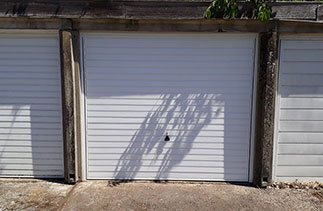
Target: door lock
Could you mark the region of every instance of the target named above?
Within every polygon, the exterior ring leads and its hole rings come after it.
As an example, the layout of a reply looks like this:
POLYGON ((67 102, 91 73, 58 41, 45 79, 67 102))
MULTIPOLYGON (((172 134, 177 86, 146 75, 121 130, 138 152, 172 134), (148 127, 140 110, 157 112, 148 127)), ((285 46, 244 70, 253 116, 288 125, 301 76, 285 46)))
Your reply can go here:
POLYGON ((170 138, 167 132, 166 135, 166 136, 164 140, 165 141, 167 142, 170 141, 170 138))

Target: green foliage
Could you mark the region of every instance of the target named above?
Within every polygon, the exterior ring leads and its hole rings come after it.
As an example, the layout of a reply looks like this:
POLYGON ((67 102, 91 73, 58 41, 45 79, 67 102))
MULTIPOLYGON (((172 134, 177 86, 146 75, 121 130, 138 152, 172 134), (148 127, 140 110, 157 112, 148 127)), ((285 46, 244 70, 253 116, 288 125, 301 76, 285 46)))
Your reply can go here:
POLYGON ((270 19, 271 15, 271 8, 268 7, 266 3, 267 2, 261 2, 263 3, 258 4, 260 3, 255 3, 257 12, 256 13, 257 19, 261 20, 262 21, 266 21, 270 19))
MULTIPOLYGON (((238 0, 214 0, 206 10, 204 13, 204 18, 208 19, 215 18, 234 18, 238 16, 239 11, 238 4, 237 5, 238 0)), ((269 0, 248 0, 245 2, 251 2, 254 7, 256 18, 262 21, 266 21, 270 19, 271 15, 271 9, 272 8, 268 7, 267 2, 269 2, 269 0)))
POLYGON ((238 14, 238 10, 237 1, 235 0, 216 0, 215 2, 214 0, 206 10, 204 14, 204 16, 206 19, 210 19, 216 17, 217 17, 221 14, 222 14, 226 17, 233 18, 237 16, 238 14))

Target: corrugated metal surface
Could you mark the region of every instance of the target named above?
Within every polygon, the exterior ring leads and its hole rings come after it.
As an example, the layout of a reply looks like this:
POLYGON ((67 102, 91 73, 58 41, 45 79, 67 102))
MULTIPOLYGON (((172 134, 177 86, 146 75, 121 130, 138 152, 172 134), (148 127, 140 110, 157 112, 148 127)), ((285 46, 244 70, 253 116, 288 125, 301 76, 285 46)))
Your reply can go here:
POLYGON ((309 37, 305 38, 286 38, 281 41, 280 69, 278 94, 279 108, 277 122, 275 173, 275 181, 288 181, 292 182, 296 179, 303 181, 323 181, 323 70, 322 66, 323 62, 323 40, 309 37))
POLYGON ((13 34, 4 34, 0 35, 0 177, 63 177, 61 112, 60 74, 59 53, 59 43, 57 35, 40 35, 19 33, 21 35, 13 34))
POLYGON ((83 46, 86 101, 87 179, 146 179, 248 181, 250 129, 255 36, 203 34, 155 34, 151 33, 133 34, 109 33, 111 34, 84 34, 83 39, 83 46), (170 138, 169 142, 164 142, 167 132, 170 138))

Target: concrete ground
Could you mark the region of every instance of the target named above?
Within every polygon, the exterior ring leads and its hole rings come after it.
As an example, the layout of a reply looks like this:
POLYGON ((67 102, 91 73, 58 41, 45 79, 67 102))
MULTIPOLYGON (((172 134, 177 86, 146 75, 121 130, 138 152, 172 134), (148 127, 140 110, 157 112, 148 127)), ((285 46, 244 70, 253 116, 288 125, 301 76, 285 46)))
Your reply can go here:
POLYGON ((147 182, 113 183, 106 181, 93 181, 83 182, 73 186, 59 183, 39 180, 24 181, 0 180, 0 210, 62 210, 66 211, 75 210, 79 211, 98 210, 107 210, 111 211, 118 210, 136 211, 149 210, 181 210, 185 211, 202 210, 282 210, 323 210, 323 190, 287 189, 277 189, 273 188, 261 189, 246 186, 223 183, 159 183, 147 182))
POLYGON ((46 210, 51 211, 58 210, 59 207, 61 207, 67 196, 73 187, 72 185, 68 185, 56 182, 45 181, 39 180, 34 180, 2 179, 0 182, 0 211, 13 210, 24 210, 28 211, 35 210, 46 210))

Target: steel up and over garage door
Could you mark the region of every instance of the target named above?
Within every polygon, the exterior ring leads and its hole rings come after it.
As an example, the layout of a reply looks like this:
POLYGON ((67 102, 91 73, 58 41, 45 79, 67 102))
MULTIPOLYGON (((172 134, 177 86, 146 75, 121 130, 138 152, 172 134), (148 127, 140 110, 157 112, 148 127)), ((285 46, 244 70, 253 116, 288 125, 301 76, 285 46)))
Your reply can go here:
POLYGON ((281 41, 281 46, 279 76, 278 99, 276 118, 276 125, 274 179, 278 181, 292 182, 296 179, 303 181, 319 181, 323 182, 323 39, 318 37, 300 37, 286 36, 281 41))
POLYGON ((0 177, 63 177, 62 143, 61 118, 60 70, 59 53, 59 42, 57 34, 35 34, 19 32, 15 34, 1 34, 0 37, 0 177))
POLYGON ((82 39, 83 44, 85 91, 87 168, 87 179, 143 179, 248 181, 249 161, 250 132, 255 36, 204 34, 156 34, 111 33, 107 34, 85 34, 82 39), (168 135, 169 141, 164 141, 168 135))

